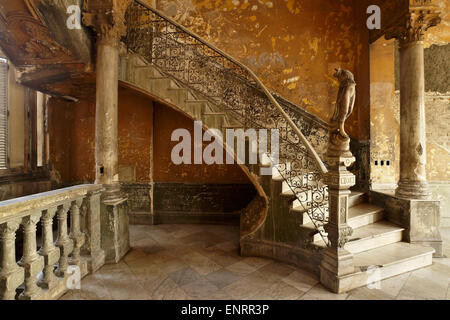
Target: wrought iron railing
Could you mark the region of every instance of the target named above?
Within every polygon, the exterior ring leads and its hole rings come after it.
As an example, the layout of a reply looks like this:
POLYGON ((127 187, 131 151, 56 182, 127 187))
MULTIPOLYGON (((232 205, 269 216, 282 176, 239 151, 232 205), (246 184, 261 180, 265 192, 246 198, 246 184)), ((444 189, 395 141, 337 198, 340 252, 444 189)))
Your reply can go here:
MULTIPOLYGON (((257 76, 249 68, 171 19, 165 16, 141 1, 134 0, 126 12, 127 33, 125 40, 128 50, 141 56, 163 73, 181 83, 237 118, 244 128, 265 129, 278 129, 280 138, 279 149, 280 164, 277 169, 328 246, 328 238, 322 226, 328 222, 328 191, 323 179, 327 169, 312 145, 297 125, 304 129, 307 127, 309 137, 315 133, 312 125, 304 126, 302 119, 297 119, 297 124, 292 119, 257 76)), ((292 111, 287 110, 291 115, 295 116, 292 111)))

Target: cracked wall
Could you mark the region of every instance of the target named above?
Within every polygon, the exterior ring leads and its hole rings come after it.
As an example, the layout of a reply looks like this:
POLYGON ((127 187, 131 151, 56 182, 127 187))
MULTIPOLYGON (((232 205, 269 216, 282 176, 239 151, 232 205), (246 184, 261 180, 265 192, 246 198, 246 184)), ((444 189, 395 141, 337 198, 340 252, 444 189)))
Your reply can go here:
POLYGON ((332 116, 338 84, 332 77, 334 67, 341 66, 354 72, 358 83, 358 95, 357 106, 354 113, 348 122, 348 131, 354 138, 367 139, 369 126, 368 107, 368 33, 365 24, 367 15, 361 1, 345 0, 300 0, 275 1, 261 0, 156 0, 157 8, 164 13, 253 69, 268 87, 294 103, 304 102, 307 106, 307 110, 327 121, 332 116))

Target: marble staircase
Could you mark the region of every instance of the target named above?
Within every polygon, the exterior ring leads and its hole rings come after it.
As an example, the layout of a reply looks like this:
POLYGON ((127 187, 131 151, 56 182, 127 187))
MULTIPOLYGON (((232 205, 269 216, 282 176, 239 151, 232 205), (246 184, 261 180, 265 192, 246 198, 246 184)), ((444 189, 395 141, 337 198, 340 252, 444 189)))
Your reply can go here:
MULTIPOLYGON (((353 191, 349 197, 349 226, 354 229, 353 234, 344 248, 354 256, 354 273, 339 277, 339 292, 343 292, 375 282, 416 269, 431 265, 434 248, 406 243, 402 241, 404 229, 387 220, 384 209, 370 203, 367 194, 361 192, 353 191)), ((195 120, 201 120, 205 128, 219 129, 225 137, 225 130, 230 128, 235 129, 242 128, 242 125, 232 113, 199 96, 192 90, 184 86, 173 78, 163 75, 157 68, 147 63, 136 55, 122 55, 119 78, 121 82, 143 90, 183 112, 195 120)), ((301 203, 275 168, 271 176, 259 176, 260 167, 270 166, 268 162, 258 165, 246 165, 249 171, 262 186, 265 193, 269 195, 269 206, 279 214, 292 216, 294 222, 298 225, 296 237, 299 242, 286 245, 301 247, 317 253, 326 248, 325 242, 308 215, 307 209, 311 204, 311 198, 301 203)), ((312 260, 310 268, 320 269, 317 261, 312 260)), ((288 258, 279 258, 285 262, 296 263, 288 258)), ((325 201, 324 209, 329 205, 325 201)))

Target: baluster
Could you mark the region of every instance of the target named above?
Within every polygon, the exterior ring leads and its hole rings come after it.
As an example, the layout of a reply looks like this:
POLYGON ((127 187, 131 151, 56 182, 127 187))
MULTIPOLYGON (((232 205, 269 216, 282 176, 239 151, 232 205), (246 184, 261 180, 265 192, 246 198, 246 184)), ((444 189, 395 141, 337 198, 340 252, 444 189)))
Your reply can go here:
POLYGON ((68 257, 72 252, 73 248, 73 244, 72 240, 68 237, 67 216, 67 212, 69 209, 70 204, 64 204, 58 208, 57 212, 58 226, 58 238, 56 242, 56 246, 59 247, 60 251, 59 265, 56 274, 60 277, 65 277, 67 272, 68 264, 68 257))
POLYGON ((19 299, 28 300, 36 299, 41 294, 41 290, 37 285, 37 277, 44 267, 44 258, 37 253, 36 236, 36 225, 40 219, 42 214, 40 211, 34 212, 28 216, 23 218, 22 222, 24 238, 23 247, 23 256, 19 264, 25 269, 25 290, 19 297, 19 299))
POLYGON ((83 199, 78 199, 72 202, 70 209, 71 217, 71 232, 70 237, 74 244, 72 255, 71 264, 74 265, 80 266, 81 261, 80 256, 81 247, 83 246, 85 239, 84 235, 81 231, 80 222, 80 208, 82 204, 83 199))
POLYGON ((0 225, 1 258, 0 261, 0 300, 15 300, 16 288, 20 286, 24 281, 25 278, 24 269, 18 266, 16 262, 15 240, 17 231, 20 225, 21 219, 15 219, 0 225))
POLYGON ((60 250, 54 245, 52 225, 53 225, 53 219, 57 211, 57 207, 52 207, 43 212, 42 218, 41 222, 42 226, 43 244, 39 252, 40 255, 44 257, 44 261, 45 263, 43 277, 38 283, 39 287, 46 289, 50 289, 56 286, 58 280, 54 273, 54 266, 58 261, 60 257, 60 250))

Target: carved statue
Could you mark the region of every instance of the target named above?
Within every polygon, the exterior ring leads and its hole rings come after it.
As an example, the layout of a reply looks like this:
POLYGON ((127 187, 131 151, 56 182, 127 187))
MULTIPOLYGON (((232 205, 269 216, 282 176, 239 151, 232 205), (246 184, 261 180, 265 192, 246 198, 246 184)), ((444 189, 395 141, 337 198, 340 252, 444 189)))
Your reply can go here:
POLYGON ((340 84, 336 104, 336 108, 330 123, 330 136, 328 154, 334 156, 351 156, 349 145, 350 139, 345 130, 345 122, 349 117, 353 111, 355 102, 356 92, 356 85, 353 74, 349 71, 338 68, 333 76, 338 79, 340 84))

